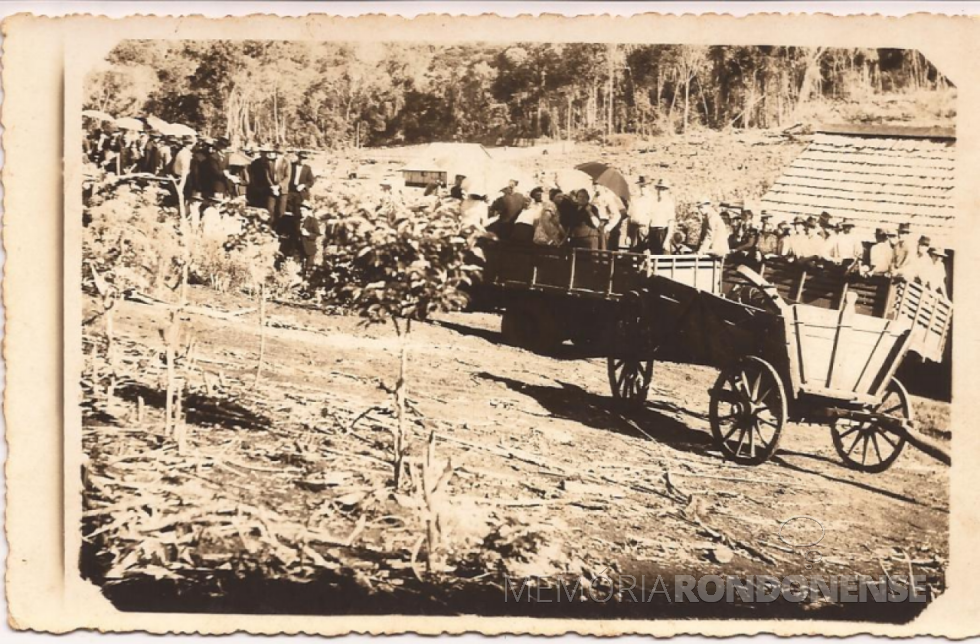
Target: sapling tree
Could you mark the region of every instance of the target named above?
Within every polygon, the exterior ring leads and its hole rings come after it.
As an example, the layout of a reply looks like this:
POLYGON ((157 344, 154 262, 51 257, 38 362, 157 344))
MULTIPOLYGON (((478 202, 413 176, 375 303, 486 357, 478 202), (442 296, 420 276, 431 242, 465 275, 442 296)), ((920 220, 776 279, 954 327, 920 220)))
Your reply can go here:
POLYGON ((425 321, 436 313, 460 310, 468 299, 462 288, 471 283, 480 268, 481 251, 476 244, 482 233, 478 228, 461 230, 457 217, 447 213, 418 213, 406 208, 397 208, 388 215, 372 214, 362 210, 352 215, 339 215, 326 222, 330 232, 324 265, 314 280, 314 284, 325 287, 329 299, 354 310, 364 317, 366 324, 391 322, 399 340, 399 364, 397 381, 394 389, 396 424, 393 440, 393 486, 398 489, 402 481, 406 448, 406 404, 410 341, 413 322, 425 321))

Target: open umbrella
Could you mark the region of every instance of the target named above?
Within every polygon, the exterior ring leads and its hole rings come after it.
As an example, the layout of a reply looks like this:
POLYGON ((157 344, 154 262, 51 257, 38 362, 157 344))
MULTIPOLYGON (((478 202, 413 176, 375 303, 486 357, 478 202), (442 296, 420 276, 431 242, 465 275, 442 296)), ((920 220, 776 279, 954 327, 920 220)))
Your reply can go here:
POLYGON ((146 117, 146 124, 151 128, 162 133, 166 131, 166 130, 170 125, 169 123, 157 117, 151 115, 146 117))
POLYGON ((135 118, 126 117, 116 119, 114 122, 117 128, 125 130, 139 131, 143 131, 145 127, 143 122, 135 118))
POLYGON ((564 193, 569 194, 583 188, 591 193, 592 183, 592 178, 587 174, 579 170, 571 169, 558 170, 554 174, 554 180, 556 184, 564 193))
POLYGON ((196 136, 197 133, 194 129, 182 124, 176 123, 171 124, 167 124, 166 128, 161 130, 162 133, 172 136, 196 136))
POLYGON ((602 162, 589 162, 576 166, 576 169, 581 171, 588 175, 600 185, 607 187, 624 202, 628 202, 630 195, 629 185, 625 177, 616 169, 602 162))
POLYGON ((83 110, 81 113, 83 116, 91 118, 102 121, 114 121, 115 117, 105 112, 98 110, 91 109, 87 110, 83 110))

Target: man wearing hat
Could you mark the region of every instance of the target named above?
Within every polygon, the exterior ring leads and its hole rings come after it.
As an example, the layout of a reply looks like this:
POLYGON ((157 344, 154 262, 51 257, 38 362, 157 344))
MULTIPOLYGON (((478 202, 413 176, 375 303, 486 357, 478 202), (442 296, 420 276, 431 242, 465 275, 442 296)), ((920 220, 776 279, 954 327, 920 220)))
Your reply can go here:
POLYGON ((772 216, 763 209, 760 214, 760 227, 757 248, 763 258, 778 255, 779 240, 779 236, 772 226, 771 222, 772 216))
POLYGON ((815 217, 811 216, 802 221, 802 228, 803 232, 797 236, 792 245, 792 256, 798 260, 808 260, 818 257, 822 257, 824 253, 824 241, 817 232, 819 225, 815 217))
POLYGON ((706 197, 701 197, 696 203, 697 209, 702 218, 701 229, 701 239, 698 249, 698 253, 704 255, 712 255, 725 258, 729 251, 729 245, 728 240, 729 232, 721 216, 706 197))
POLYGON ((622 228, 620 224, 626 222, 626 210, 622 200, 609 188, 599 183, 597 177, 593 182, 593 189, 591 197, 591 204, 595 207, 600 224, 600 249, 618 250, 623 246, 628 244, 628 235, 622 228))
POLYGON ((791 228, 786 236, 782 240, 780 254, 785 257, 795 260, 799 255, 801 249, 800 245, 805 236, 805 219, 800 216, 796 216, 792 221, 791 228))
POLYGON ((832 220, 828 220, 818 233, 818 237, 823 237, 823 242, 821 246, 822 250, 820 257, 828 262, 836 264, 841 264, 843 259, 840 254, 840 248, 838 243, 841 230, 840 225, 832 220))
POLYGON ((203 149, 197 165, 197 177, 199 189, 206 198, 214 196, 222 197, 230 192, 228 179, 225 173, 225 163, 214 142, 209 140, 204 142, 203 149))
POLYGON ((162 134, 157 131, 152 131, 146 134, 147 139, 142 151, 142 155, 138 165, 138 171, 144 173, 155 175, 159 175, 162 168, 160 157, 158 150, 159 143, 162 138, 162 134))
POLYGON ((915 253, 910 253, 911 258, 907 260, 901 268, 894 271, 896 279, 903 279, 907 281, 916 281, 923 282, 932 270, 932 261, 929 255, 929 250, 932 244, 930 237, 923 235, 919 238, 915 253))
POLYGON ((528 204, 527 198, 516 190, 517 180, 512 180, 501 191, 501 195, 490 205, 489 212, 492 221, 487 228, 501 239, 509 239, 513 230, 513 226, 520 214, 528 204))
POLYGON ((512 240, 519 243, 530 244, 534 241, 536 227, 539 219, 543 211, 543 187, 537 186, 530 191, 530 200, 515 220, 511 236, 512 240))
POLYGON ((897 234, 893 231, 886 231, 881 228, 877 228, 875 234, 876 243, 872 245, 869 251, 869 273, 874 274, 883 275, 891 272, 894 262, 894 247, 897 242, 897 234))
POLYGON ((841 232, 836 237, 836 248, 834 254, 839 260, 844 267, 859 266, 863 260, 865 251, 863 242, 858 235, 854 233, 855 225, 851 220, 845 220, 840 223, 841 232))
POLYGON ((310 155, 310 150, 301 149, 296 151, 296 160, 290 165, 290 174, 288 198, 288 211, 298 216, 301 205, 310 199, 310 191, 315 182, 315 176, 311 167, 307 161, 310 155))
POLYGON ((192 182, 191 173, 193 162, 193 152, 196 141, 196 137, 189 135, 182 138, 181 142, 181 146, 174 156, 172 167, 172 173, 176 180, 176 188, 178 192, 186 198, 192 192, 198 189, 192 182))
POLYGON ((894 247, 894 260, 892 268, 893 272, 897 273, 905 268, 914 258, 913 246, 909 222, 904 222, 899 225, 898 232, 898 240, 894 247))
POLYGON ((454 184, 450 190, 450 196, 455 199, 462 201, 465 195, 463 188, 463 182, 466 178, 466 176, 461 174, 456 174, 454 180, 454 184))
POLYGON ((791 254, 791 247, 794 236, 792 223, 788 221, 780 221, 777 226, 777 236, 778 238, 776 254, 781 257, 789 257, 791 254))
MULTIPOLYGON (((280 158, 279 150, 274 147, 264 147, 263 151, 262 162, 257 176, 252 179, 257 182, 256 188, 261 198, 262 204, 268 211, 272 220, 274 228, 278 229, 285 213, 288 195, 289 177, 289 165, 280 158)), ((279 233, 284 234, 288 232, 284 230, 279 233)))
POLYGON ((647 188, 653 184, 644 176, 640 176, 637 182, 637 194, 632 195, 628 210, 627 234, 630 241, 630 248, 638 253, 648 250, 655 255, 664 254, 663 243, 658 237, 651 238, 651 229, 654 211, 657 203, 656 198, 647 188))
MULTIPOLYGON (((655 186, 656 200, 653 205, 650 227, 651 244, 658 244, 662 254, 671 254, 671 245, 668 240, 672 240, 676 222, 676 204, 671 193, 671 184, 665 179, 659 178, 655 186)), ((652 249, 655 255, 657 252, 652 249)))
POLYGON ((758 254, 757 249, 759 238, 759 233, 754 224, 754 216, 753 205, 745 203, 739 216, 740 221, 732 250, 746 263, 757 268, 761 263, 761 258, 758 254))

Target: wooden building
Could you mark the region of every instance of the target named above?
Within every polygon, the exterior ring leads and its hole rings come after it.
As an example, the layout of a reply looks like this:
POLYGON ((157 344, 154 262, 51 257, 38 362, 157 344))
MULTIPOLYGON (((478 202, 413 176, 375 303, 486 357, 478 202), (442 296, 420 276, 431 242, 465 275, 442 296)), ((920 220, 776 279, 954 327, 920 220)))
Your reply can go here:
POLYGON ((859 235, 869 241, 873 239, 875 228, 896 229, 900 223, 909 222, 913 235, 929 235, 935 245, 949 249, 955 248, 953 190, 955 178, 955 132, 950 129, 847 125, 824 127, 817 131, 812 142, 790 165, 763 198, 761 207, 773 215, 776 222, 797 217, 819 216, 825 210, 836 219, 843 218, 852 220, 859 235))
POLYGON ((456 174, 471 175, 476 169, 482 169, 492 162, 492 157, 483 145, 471 143, 448 143, 438 142, 427 145, 421 153, 412 159, 400 170, 407 187, 423 187, 432 182, 451 185, 456 174))

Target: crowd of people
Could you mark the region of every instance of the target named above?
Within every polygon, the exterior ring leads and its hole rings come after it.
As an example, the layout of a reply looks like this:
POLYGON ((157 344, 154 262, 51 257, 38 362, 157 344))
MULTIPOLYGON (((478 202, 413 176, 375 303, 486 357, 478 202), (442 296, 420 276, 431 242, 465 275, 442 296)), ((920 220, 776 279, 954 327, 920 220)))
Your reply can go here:
MULTIPOLYGON (((670 184, 662 180, 655 184, 641 176, 631 199, 624 200, 608 187, 595 181, 590 188, 581 187, 565 190, 544 178, 525 195, 517 179, 510 180, 492 200, 481 187, 476 186, 463 175, 457 175, 454 184, 447 190, 435 182, 427 186, 420 202, 408 206, 434 211, 447 208, 458 210, 461 226, 481 226, 502 240, 519 243, 598 250, 626 250, 656 254, 674 254, 693 251, 685 244, 687 235, 675 225, 676 205, 670 193, 670 184)), ((381 183, 389 197, 389 203, 400 198, 392 193, 391 183, 381 183)))
MULTIPOLYGON (((422 212, 451 211, 463 227, 479 225, 506 242, 598 250, 618 250, 664 255, 697 253, 718 256, 759 268, 776 258, 817 268, 836 266, 861 276, 880 275, 917 282, 947 295, 946 253, 923 235, 914 243, 907 222, 893 231, 877 229, 875 242, 869 246, 855 232, 854 221, 834 219, 829 213, 773 224, 773 217, 755 204, 713 204, 709 198, 698 199, 694 205, 701 230, 694 244, 687 226, 680 221, 670 182, 639 176, 625 198, 596 179, 590 187, 565 187, 542 176, 525 196, 519 179, 512 179, 495 194, 463 174, 456 175, 452 187, 433 182, 413 201, 395 189, 396 180, 382 179, 376 213, 394 218, 402 207, 422 212)), ((310 192, 317 179, 309 162, 310 150, 251 145, 234 152, 228 139, 118 129, 111 122, 90 130, 84 148, 91 162, 118 175, 137 173, 166 178, 173 195, 192 212, 242 196, 250 206, 267 210, 272 228, 280 237, 282 257, 295 257, 308 271, 314 264, 322 231, 310 204, 310 192)))
MULTIPOLYGON (((669 182, 640 176, 631 190, 629 199, 623 199, 596 180, 591 189, 563 190, 559 187, 547 187, 546 177, 524 197, 517 180, 510 181, 492 202, 463 175, 456 175, 454 184, 448 191, 438 184, 430 184, 417 208, 436 209, 456 206, 463 225, 481 225, 499 238, 517 243, 601 250, 624 250, 661 255, 698 253, 717 256, 758 269, 777 258, 818 270, 834 266, 860 276, 882 275, 890 278, 918 282, 947 296, 946 252, 923 235, 914 244, 909 223, 902 223, 895 231, 877 230, 874 244, 868 244, 856 233, 854 221, 833 218, 828 211, 817 217, 800 217, 774 225, 773 216, 754 204, 714 204, 707 198, 698 199, 695 206, 701 230, 696 243, 690 243, 688 227, 680 222, 669 182)), ((391 183, 385 183, 383 188, 391 195, 391 183)))
POLYGON ((818 217, 798 217, 772 226, 772 216, 762 211, 757 225, 752 207, 743 207, 736 217, 723 213, 722 221, 730 227, 729 248, 733 260, 757 267, 777 256, 791 262, 799 262, 818 269, 834 265, 861 276, 880 275, 899 280, 915 281, 948 297, 947 286, 946 251, 933 244, 930 237, 923 235, 914 242, 909 223, 902 223, 895 230, 877 229, 874 242, 868 245, 855 231, 855 222, 846 219, 836 220, 826 210, 818 217))
POLYGON ((175 135, 153 130, 118 129, 110 122, 90 130, 85 140, 85 153, 90 161, 104 170, 117 175, 149 175, 162 179, 176 201, 197 219, 206 211, 214 212, 214 207, 234 198, 244 198, 249 206, 267 210, 270 226, 279 235, 282 258, 294 258, 310 271, 315 260, 321 228, 310 204, 311 190, 317 178, 308 162, 310 151, 302 149, 287 150, 277 146, 250 146, 234 151, 229 139, 205 137, 192 134, 175 135))

